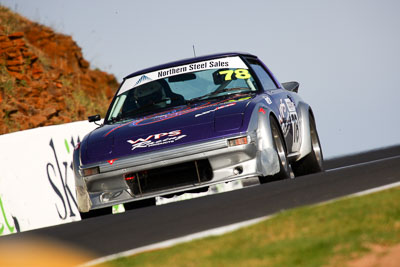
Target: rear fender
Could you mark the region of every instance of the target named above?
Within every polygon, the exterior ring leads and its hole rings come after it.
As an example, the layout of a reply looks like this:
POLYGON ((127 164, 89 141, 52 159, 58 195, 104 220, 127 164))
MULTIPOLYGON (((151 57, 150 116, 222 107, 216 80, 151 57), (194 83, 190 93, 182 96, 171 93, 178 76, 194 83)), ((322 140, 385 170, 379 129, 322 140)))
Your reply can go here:
POLYGON ((303 158, 311 152, 312 148, 311 144, 310 123, 310 117, 311 107, 307 104, 303 102, 299 102, 298 105, 298 112, 300 120, 301 128, 301 144, 300 149, 296 158, 296 161, 301 160, 299 159, 303 158))

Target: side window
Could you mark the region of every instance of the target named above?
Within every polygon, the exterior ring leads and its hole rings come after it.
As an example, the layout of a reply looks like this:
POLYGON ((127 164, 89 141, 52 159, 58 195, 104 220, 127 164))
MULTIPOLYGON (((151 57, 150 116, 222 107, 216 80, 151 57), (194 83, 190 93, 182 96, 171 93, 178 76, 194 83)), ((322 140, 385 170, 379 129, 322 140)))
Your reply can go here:
POLYGON ((277 89, 276 85, 275 84, 272 79, 268 73, 260 63, 255 60, 248 60, 248 63, 249 61, 251 67, 256 74, 260 81, 264 89, 264 90, 273 89, 277 89))

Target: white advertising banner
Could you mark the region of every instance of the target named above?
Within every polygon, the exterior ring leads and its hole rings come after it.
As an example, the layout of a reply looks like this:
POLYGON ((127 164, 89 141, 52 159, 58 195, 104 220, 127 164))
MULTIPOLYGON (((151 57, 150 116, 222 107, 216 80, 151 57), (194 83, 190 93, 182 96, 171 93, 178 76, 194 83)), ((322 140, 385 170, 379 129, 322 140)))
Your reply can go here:
POLYGON ((236 56, 235 57, 231 57, 204 61, 188 64, 155 71, 141 75, 132 77, 124 81, 123 85, 119 90, 118 95, 119 95, 137 86, 142 85, 146 83, 160 79, 170 77, 175 75, 211 69, 226 68, 240 68, 247 69, 247 66, 240 57, 236 56))
POLYGON ((79 220, 81 219, 77 207, 75 192, 75 185, 72 167, 72 158, 74 147, 88 133, 97 127, 95 124, 84 121, 60 125, 44 127, 8 134, 0 135, 0 236, 79 220))

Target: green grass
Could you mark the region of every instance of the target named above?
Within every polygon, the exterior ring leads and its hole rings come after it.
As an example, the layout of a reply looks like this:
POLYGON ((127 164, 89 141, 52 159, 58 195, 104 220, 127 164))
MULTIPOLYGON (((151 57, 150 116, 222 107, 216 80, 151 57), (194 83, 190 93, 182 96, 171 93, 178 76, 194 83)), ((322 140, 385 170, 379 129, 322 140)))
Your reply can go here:
POLYGON ((130 257, 122 258, 109 262, 107 266, 342 266, 351 259, 368 252, 370 245, 375 244, 389 246, 400 243, 400 188, 385 191, 361 197, 346 199, 324 205, 299 208, 283 212, 272 218, 250 227, 246 228, 218 237, 211 237, 174 246, 170 248, 143 253, 130 257))

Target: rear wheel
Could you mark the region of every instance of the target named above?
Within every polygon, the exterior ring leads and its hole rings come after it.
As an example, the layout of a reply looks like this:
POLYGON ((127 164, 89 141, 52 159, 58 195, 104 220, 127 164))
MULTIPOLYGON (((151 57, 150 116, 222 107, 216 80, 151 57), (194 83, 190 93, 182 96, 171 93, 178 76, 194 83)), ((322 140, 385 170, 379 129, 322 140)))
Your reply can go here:
POLYGON ((310 114, 310 124, 311 146, 312 148, 310 153, 306 156, 298 161, 292 163, 292 168, 295 175, 297 176, 320 172, 324 170, 323 167, 323 156, 321 147, 318 135, 316 128, 315 119, 310 114))
POLYGON ((271 127, 271 131, 274 143, 274 147, 278 155, 280 168, 280 171, 276 174, 272 176, 263 176, 259 177, 260 183, 264 183, 272 181, 290 178, 291 168, 289 163, 287 159, 287 154, 285 145, 283 140, 284 140, 280 130, 279 131, 279 126, 275 119, 271 117, 270 119, 271 127))

